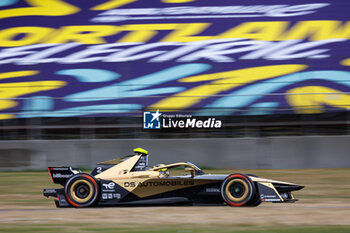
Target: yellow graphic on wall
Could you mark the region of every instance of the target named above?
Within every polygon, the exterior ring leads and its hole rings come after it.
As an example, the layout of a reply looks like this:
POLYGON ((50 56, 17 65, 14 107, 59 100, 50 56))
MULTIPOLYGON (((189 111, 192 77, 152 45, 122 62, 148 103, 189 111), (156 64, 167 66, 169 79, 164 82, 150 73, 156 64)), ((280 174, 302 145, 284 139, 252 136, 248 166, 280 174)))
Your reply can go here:
POLYGON ((287 92, 286 98, 291 107, 294 108, 295 113, 306 114, 310 114, 323 113, 325 110, 325 105, 331 106, 343 109, 349 109, 350 107, 349 102, 350 104, 350 95, 342 92, 338 90, 331 88, 319 86, 307 86, 303 87, 300 87, 292 89, 287 92))
MULTIPOLYGON (((33 81, 31 82, 23 82, 1 83, 0 86, 0 110, 8 109, 14 107, 18 105, 18 101, 15 99, 24 95, 35 93, 43 91, 51 90, 60 88, 66 85, 66 82, 62 81, 33 81)), ((3 73, 0 74, 0 80, 5 79, 23 77, 35 75, 39 73, 38 71, 29 70, 25 71, 19 71, 3 73)), ((0 120, 14 118, 15 114, 0 114, 0 120)))

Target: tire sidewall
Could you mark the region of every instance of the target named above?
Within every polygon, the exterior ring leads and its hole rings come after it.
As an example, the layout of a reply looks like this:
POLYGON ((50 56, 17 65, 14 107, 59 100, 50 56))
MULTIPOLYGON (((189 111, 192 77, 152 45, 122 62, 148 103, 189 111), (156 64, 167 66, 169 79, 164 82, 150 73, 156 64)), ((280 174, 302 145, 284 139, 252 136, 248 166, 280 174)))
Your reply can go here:
POLYGON ((254 197, 256 190, 254 183, 253 183, 249 177, 243 174, 237 173, 236 174, 232 174, 227 177, 226 177, 221 186, 221 194, 223 199, 228 205, 233 206, 243 206, 249 203, 252 198, 254 197), (238 202, 234 202, 228 198, 225 191, 227 186, 230 182, 231 181, 235 179, 240 180, 246 183, 248 187, 248 195, 242 201, 238 202))
POLYGON ((84 207, 89 207, 93 205, 97 202, 99 195, 99 187, 98 182, 95 178, 88 174, 82 173, 84 174, 79 174, 75 175, 69 179, 65 185, 64 192, 65 190, 65 195, 67 200, 72 206, 81 208, 84 207), (85 182, 87 181, 92 186, 92 190, 90 190, 90 192, 92 191, 93 192, 91 197, 86 201, 82 203, 80 203, 74 200, 71 193, 71 188, 73 184, 79 180, 83 180, 85 182))

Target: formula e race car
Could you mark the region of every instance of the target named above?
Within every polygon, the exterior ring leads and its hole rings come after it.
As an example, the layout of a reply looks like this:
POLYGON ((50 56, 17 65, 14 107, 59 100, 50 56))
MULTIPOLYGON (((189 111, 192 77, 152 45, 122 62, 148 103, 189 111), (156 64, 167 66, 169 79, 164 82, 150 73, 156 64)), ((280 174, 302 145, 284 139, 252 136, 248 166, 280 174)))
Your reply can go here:
POLYGON ((97 167, 89 174, 81 172, 77 169, 70 167, 49 167, 48 169, 53 182, 61 185, 65 188, 53 189, 44 189, 43 194, 47 197, 55 197, 56 207, 86 207, 132 205, 169 205, 173 204, 202 205, 222 205, 226 204, 232 206, 257 206, 262 202, 293 202, 297 201, 290 192, 302 189, 302 185, 261 178, 253 175, 236 173, 228 175, 206 174, 195 165, 189 162, 182 162, 165 165, 161 164, 148 169, 148 152, 141 148, 137 148, 134 155, 127 156, 99 163, 97 167))

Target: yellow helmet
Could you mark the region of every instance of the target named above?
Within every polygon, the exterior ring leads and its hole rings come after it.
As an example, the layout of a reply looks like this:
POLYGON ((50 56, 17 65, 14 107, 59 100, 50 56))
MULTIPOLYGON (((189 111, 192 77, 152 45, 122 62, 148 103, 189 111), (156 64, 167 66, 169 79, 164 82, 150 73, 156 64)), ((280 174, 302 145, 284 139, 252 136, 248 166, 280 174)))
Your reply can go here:
POLYGON ((136 153, 148 155, 148 151, 142 148, 135 148, 133 151, 136 153))

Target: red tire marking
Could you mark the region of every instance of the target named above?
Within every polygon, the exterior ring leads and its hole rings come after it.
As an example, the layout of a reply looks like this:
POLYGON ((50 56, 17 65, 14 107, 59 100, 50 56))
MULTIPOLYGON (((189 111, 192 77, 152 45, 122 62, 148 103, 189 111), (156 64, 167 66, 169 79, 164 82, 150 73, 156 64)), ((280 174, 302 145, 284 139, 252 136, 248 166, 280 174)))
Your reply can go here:
MULTIPOLYGON (((85 174, 82 174, 79 176, 84 177, 91 181, 97 190, 97 184, 95 180, 91 177, 85 174)), ((69 196, 66 192, 66 197, 69 203, 75 207, 83 207, 82 205, 74 203, 69 197, 69 196)))
MULTIPOLYGON (((244 176, 240 174, 233 174, 231 175, 226 178, 227 180, 231 178, 237 178, 237 177, 241 178, 245 180, 249 183, 250 183, 248 179, 244 176)), ((245 204, 246 202, 247 204, 247 201, 239 203, 234 203, 228 200, 227 199, 226 197, 225 199, 229 205, 234 206, 241 206, 245 204)))
POLYGON ((72 201, 71 200, 67 194, 66 193, 66 197, 68 201, 72 206, 77 207, 82 207, 82 205, 77 204, 72 201))
POLYGON ((86 178, 90 180, 93 184, 95 187, 96 189, 97 187, 97 183, 96 182, 92 177, 85 174, 82 174, 81 176, 86 178))
POLYGON ((228 176, 226 179, 233 177, 238 177, 242 178, 247 181, 249 181, 246 177, 240 174, 235 174, 228 176))

